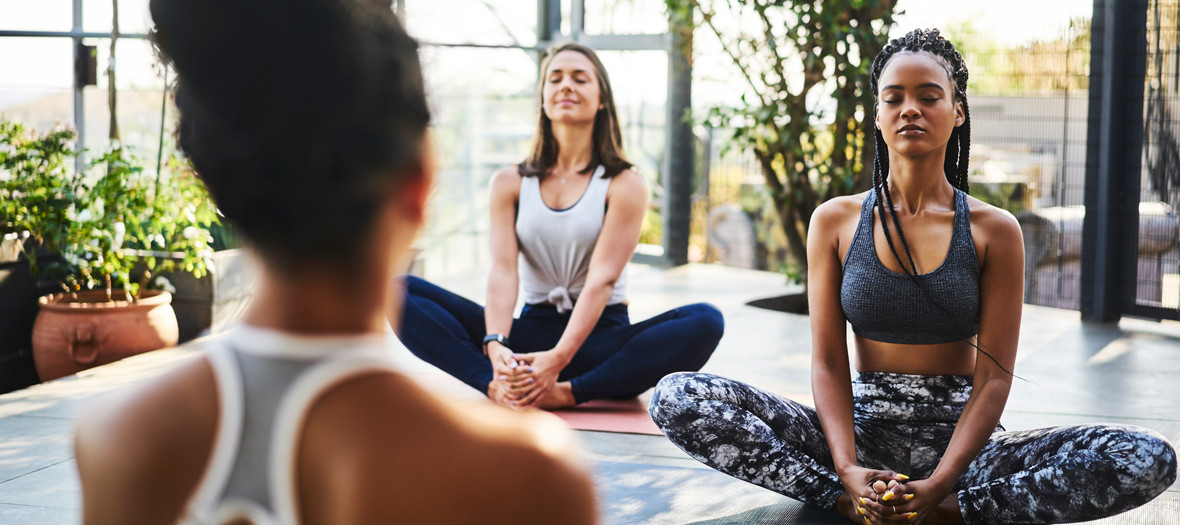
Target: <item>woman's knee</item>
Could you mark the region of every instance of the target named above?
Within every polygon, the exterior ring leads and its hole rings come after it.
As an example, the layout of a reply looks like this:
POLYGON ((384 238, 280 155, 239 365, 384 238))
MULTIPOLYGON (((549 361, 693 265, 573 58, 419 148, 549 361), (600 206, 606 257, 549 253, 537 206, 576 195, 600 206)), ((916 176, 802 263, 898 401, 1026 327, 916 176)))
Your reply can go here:
POLYGON ((654 421, 662 426, 661 422, 666 421, 681 413, 702 401, 700 385, 715 376, 693 372, 676 372, 663 377, 655 386, 649 407, 649 411, 654 421))
POLYGON ((1104 438, 1106 451, 1115 459, 1116 467, 1129 482, 1126 486, 1133 492, 1152 497, 1164 492, 1175 482, 1177 475, 1177 456, 1174 447, 1160 434, 1152 430, 1139 427, 1119 425, 1102 425, 1095 428, 1104 438))
MULTIPOLYGON (((724 332, 724 319, 722 313, 713 305, 706 303, 697 303, 679 308, 680 319, 688 321, 691 327, 685 332, 691 334, 691 346, 698 348, 706 360, 714 351, 724 332)), ((703 366, 704 362, 699 363, 703 366)))

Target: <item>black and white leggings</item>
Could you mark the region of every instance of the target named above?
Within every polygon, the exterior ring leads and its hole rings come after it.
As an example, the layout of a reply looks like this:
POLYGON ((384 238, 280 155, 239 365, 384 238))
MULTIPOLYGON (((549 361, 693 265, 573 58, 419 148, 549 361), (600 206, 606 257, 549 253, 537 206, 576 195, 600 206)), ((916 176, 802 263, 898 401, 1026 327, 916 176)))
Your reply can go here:
MULTIPOLYGON (((1143 505, 1166 490, 1177 477, 1176 451, 1162 436, 1148 429, 1116 425, 1084 425, 1011 432, 999 427, 955 486, 961 511, 966 523, 1059 523, 1099 519, 1143 505)), ((703 373, 679 373, 667 376, 657 385, 650 407, 651 416, 671 441, 697 460, 724 473, 821 508, 832 508, 844 489, 835 472, 828 446, 815 409, 733 380, 703 373)), ((903 473, 916 480, 928 477, 938 464, 971 391, 971 376, 931 376, 864 372, 853 382, 855 439, 859 466, 903 473)))

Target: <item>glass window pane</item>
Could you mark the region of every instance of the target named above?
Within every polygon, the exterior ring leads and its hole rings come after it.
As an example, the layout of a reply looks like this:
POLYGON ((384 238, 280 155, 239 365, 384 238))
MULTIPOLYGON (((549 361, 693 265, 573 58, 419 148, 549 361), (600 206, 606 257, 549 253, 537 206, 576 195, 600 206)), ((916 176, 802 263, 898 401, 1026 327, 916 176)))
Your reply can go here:
POLYGON ((649 181, 649 186, 654 186, 661 172, 665 141, 667 82, 667 53, 660 51, 600 51, 599 55, 610 78, 625 148, 629 160, 635 164, 635 169, 649 181))
POLYGON ((0 0, 0 29, 7 30, 54 31, 70 31, 72 24, 72 3, 68 0, 0 0))
POLYGON ((405 24, 409 33, 424 43, 470 43, 488 45, 505 45, 534 46, 536 42, 537 3, 533 1, 505 0, 408 0, 406 4, 406 17, 405 24))
POLYGON ((39 130, 46 130, 58 123, 71 124, 73 112, 72 85, 72 67, 73 61, 72 40, 63 38, 0 38, 0 70, 13 73, 0 76, 0 115, 8 119, 22 122, 39 130))
MULTIPOLYGON (((146 33, 151 25, 149 8, 149 0, 118 0, 120 32, 124 34, 146 33)), ((112 30, 113 12, 113 0, 83 0, 83 29, 88 32, 97 32, 108 33, 112 30)))
POLYGON ((488 261, 488 184, 491 174, 503 167, 520 163, 528 153, 536 117, 536 59, 533 52, 513 49, 480 49, 425 46, 421 55, 431 105, 433 136, 438 170, 426 228, 419 240, 427 276, 437 276, 471 270, 488 261))
POLYGON ((588 34, 662 34, 668 32, 668 25, 664 0, 585 0, 584 32, 588 34))

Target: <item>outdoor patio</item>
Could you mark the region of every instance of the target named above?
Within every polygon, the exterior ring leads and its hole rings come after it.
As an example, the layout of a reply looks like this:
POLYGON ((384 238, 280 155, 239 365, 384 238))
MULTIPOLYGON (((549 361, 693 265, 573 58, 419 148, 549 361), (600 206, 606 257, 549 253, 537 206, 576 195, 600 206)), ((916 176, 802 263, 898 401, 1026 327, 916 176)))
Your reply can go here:
MULTIPOLYGON (((1105 421, 1139 425, 1157 430, 1175 443, 1180 442, 1180 398, 1175 391, 1180 370, 1180 324, 1125 320, 1117 326, 1082 324, 1076 311, 1029 306, 1025 308, 1017 373, 1026 380, 1016 380, 1003 422, 1009 429, 1105 421)), ((661 436, 581 431, 577 432, 596 472, 603 522, 611 524, 652 523, 848 523, 834 514, 805 507, 794 501, 704 468, 661 436)), ((196 354, 191 350, 173 349, 153 352, 67 378, 0 396, 0 523, 78 523, 80 495, 71 446, 73 418, 90 398, 146 378, 196 354)), ((793 292, 781 275, 707 265, 690 265, 667 270, 633 263, 631 270, 631 315, 637 320, 684 303, 709 301, 722 310, 726 319, 726 334, 705 371, 725 375, 810 403, 808 317, 746 306, 749 301, 793 292)), ((1099 523, 1175 524, 1180 511, 1179 483, 1148 506, 1099 523)), ((440 284, 479 300, 484 295, 482 271, 440 280, 440 284)), ((394 353, 409 375, 429 373, 430 368, 399 347, 394 353)))

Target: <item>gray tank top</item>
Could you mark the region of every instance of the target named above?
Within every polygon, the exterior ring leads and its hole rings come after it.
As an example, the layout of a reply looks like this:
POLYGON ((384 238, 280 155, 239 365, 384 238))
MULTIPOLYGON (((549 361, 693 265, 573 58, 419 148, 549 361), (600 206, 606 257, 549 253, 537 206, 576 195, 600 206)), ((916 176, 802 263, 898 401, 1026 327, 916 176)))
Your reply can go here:
POLYGON ((221 416, 209 463, 181 522, 196 524, 219 524, 245 520, 256 525, 299 523, 294 483, 295 455, 306 411, 325 390, 362 373, 392 369, 386 338, 380 335, 317 337, 303 337, 244 325, 233 330, 224 338, 206 343, 205 354, 211 363, 217 383, 221 416))
MULTIPOLYGON (((879 259, 874 243, 873 220, 877 192, 871 191, 864 201, 858 226, 845 258, 840 293, 842 311, 856 334, 866 339, 890 343, 913 344, 938 344, 970 338, 978 333, 980 302, 979 276, 980 271, 970 227, 970 215, 966 194, 956 189, 954 202, 955 212, 951 242, 943 263, 933 271, 915 277, 889 270, 879 259)), ((895 231, 891 231, 898 254, 905 256, 895 231)))
MULTIPOLYGON (((571 310, 585 284, 591 257, 605 218, 607 193, 611 179, 604 178, 605 168, 600 165, 591 176, 589 184, 580 199, 571 207, 561 210, 554 210, 546 205, 541 197, 539 177, 522 177, 515 228, 519 249, 519 273, 525 301, 528 304, 553 303, 561 313, 571 310)), ((616 281, 608 305, 626 301, 626 267, 616 281)))

